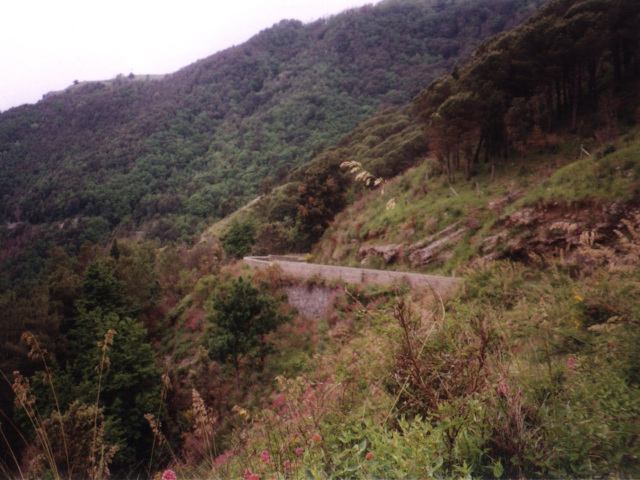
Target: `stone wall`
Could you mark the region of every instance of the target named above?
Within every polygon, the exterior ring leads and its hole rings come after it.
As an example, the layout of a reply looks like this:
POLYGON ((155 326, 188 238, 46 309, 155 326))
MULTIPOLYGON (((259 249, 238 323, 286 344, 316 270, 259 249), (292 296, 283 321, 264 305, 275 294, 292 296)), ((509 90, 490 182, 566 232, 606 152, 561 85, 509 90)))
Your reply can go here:
MULTIPOLYGON (((358 283, 395 284, 408 281, 414 288, 422 286, 436 291, 443 296, 456 287, 461 282, 458 278, 407 272, 387 271, 371 269, 312 264, 287 257, 269 256, 267 257, 247 257, 243 259, 244 263, 254 268, 264 269, 274 265, 280 268, 284 273, 295 277, 306 278, 317 276, 330 281, 341 281, 349 283, 358 283)), ((327 287, 299 285, 290 287, 286 290, 291 304, 300 312, 311 318, 320 318, 326 311, 330 303, 334 290, 327 287)))

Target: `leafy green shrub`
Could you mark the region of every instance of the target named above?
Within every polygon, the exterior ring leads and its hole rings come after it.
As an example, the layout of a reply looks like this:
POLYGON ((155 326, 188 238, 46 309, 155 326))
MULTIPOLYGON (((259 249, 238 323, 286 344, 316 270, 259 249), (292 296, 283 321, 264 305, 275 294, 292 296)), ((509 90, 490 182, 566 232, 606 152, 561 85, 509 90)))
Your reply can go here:
POLYGON ((253 353, 263 345, 263 337, 277 328, 282 323, 288 318, 277 312, 277 305, 275 299, 263 293, 251 284, 250 280, 239 277, 217 287, 211 298, 211 306, 212 314, 210 319, 212 328, 209 338, 209 350, 215 359, 233 365, 236 377, 236 385, 239 389, 239 380, 241 360, 248 355, 253 353))
POLYGON ((262 256, 272 254, 281 254, 290 253, 294 245, 294 241, 289 230, 285 228, 283 224, 278 221, 273 223, 264 223, 259 226, 255 238, 255 243, 252 249, 252 254, 262 256))
POLYGON ((223 246, 226 253, 235 257, 241 258, 250 252, 256 236, 256 224, 250 219, 240 221, 234 218, 229 229, 223 238, 222 241, 223 246))

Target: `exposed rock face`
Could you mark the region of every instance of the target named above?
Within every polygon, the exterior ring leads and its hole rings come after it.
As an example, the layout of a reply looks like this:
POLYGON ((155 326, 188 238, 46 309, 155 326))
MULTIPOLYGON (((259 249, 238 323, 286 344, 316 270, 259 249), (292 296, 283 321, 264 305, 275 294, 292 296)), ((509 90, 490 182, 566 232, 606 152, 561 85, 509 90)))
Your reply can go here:
POLYGON ((408 257, 412 267, 417 267, 425 265, 431 262, 435 259, 444 254, 443 251, 449 246, 454 244, 462 238, 467 230, 467 228, 463 227, 448 234, 440 239, 433 242, 427 246, 413 251, 408 257))
POLYGON ((460 227, 460 222, 456 222, 448 227, 413 244, 408 246, 400 244, 376 245, 365 245, 360 248, 356 256, 364 266, 372 257, 382 257, 387 264, 397 261, 403 260, 404 256, 408 253, 408 259, 413 267, 417 267, 425 265, 437 259, 446 261, 450 256, 444 251, 450 246, 460 240, 467 230, 467 227, 460 227))
POLYGON ((361 260, 361 264, 364 265, 368 262, 371 257, 382 256, 387 264, 391 263, 402 258, 403 244, 391 244, 389 245, 366 245, 361 247, 356 255, 356 259, 361 260))
MULTIPOLYGON (((584 259, 584 249, 595 243, 602 246, 608 246, 612 253, 619 250, 621 238, 632 232, 640 221, 639 210, 637 206, 631 204, 623 205, 616 203, 602 205, 595 202, 582 202, 570 205, 565 205, 557 203, 538 208, 524 208, 504 218, 495 228, 496 234, 484 239, 482 249, 486 259, 509 258, 526 260, 549 256, 561 255, 566 260, 572 259, 584 263, 588 261, 584 259)), ((624 256, 623 247, 618 256, 624 256)))

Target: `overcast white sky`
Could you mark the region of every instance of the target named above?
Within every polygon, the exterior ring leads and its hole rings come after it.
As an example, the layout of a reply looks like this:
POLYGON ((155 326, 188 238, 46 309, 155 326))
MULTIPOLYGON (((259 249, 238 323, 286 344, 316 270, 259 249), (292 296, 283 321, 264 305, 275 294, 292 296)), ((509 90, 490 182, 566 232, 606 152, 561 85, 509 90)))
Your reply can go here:
POLYGON ((243 43, 255 34, 281 20, 293 18, 307 23, 322 17, 367 4, 376 4, 377 0, 86 0, 0 0, 0 111, 25 103, 35 103, 47 92, 66 88, 76 79, 80 81, 110 79, 119 74, 152 74, 171 73, 199 59, 231 46, 243 43))

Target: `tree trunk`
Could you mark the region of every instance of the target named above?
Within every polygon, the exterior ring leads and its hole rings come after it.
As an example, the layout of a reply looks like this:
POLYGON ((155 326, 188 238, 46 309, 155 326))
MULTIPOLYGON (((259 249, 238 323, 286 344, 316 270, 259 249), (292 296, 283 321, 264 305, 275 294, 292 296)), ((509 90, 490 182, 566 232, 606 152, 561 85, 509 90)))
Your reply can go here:
POLYGON ((580 70, 579 66, 576 66, 574 74, 573 82, 572 99, 572 110, 571 131, 575 132, 577 125, 577 117, 579 98, 580 74, 580 70))
POLYGON ((468 182, 471 178, 471 173, 473 168, 478 162, 479 157, 481 149, 483 142, 483 136, 481 135, 473 157, 471 157, 470 152, 467 152, 466 157, 466 179, 468 182))
POLYGON ((557 120, 561 122, 562 116, 563 107, 562 102, 562 89, 560 79, 556 79, 556 88, 557 116, 557 120))
POLYGON ((547 132, 550 133, 553 128, 553 89, 552 82, 548 82, 546 93, 547 109, 547 132))
POLYGON ((592 59, 589 62, 588 71, 589 69, 589 86, 588 84, 589 92, 589 97, 592 109, 595 113, 597 104, 596 99, 596 81, 597 65, 596 60, 592 59))

